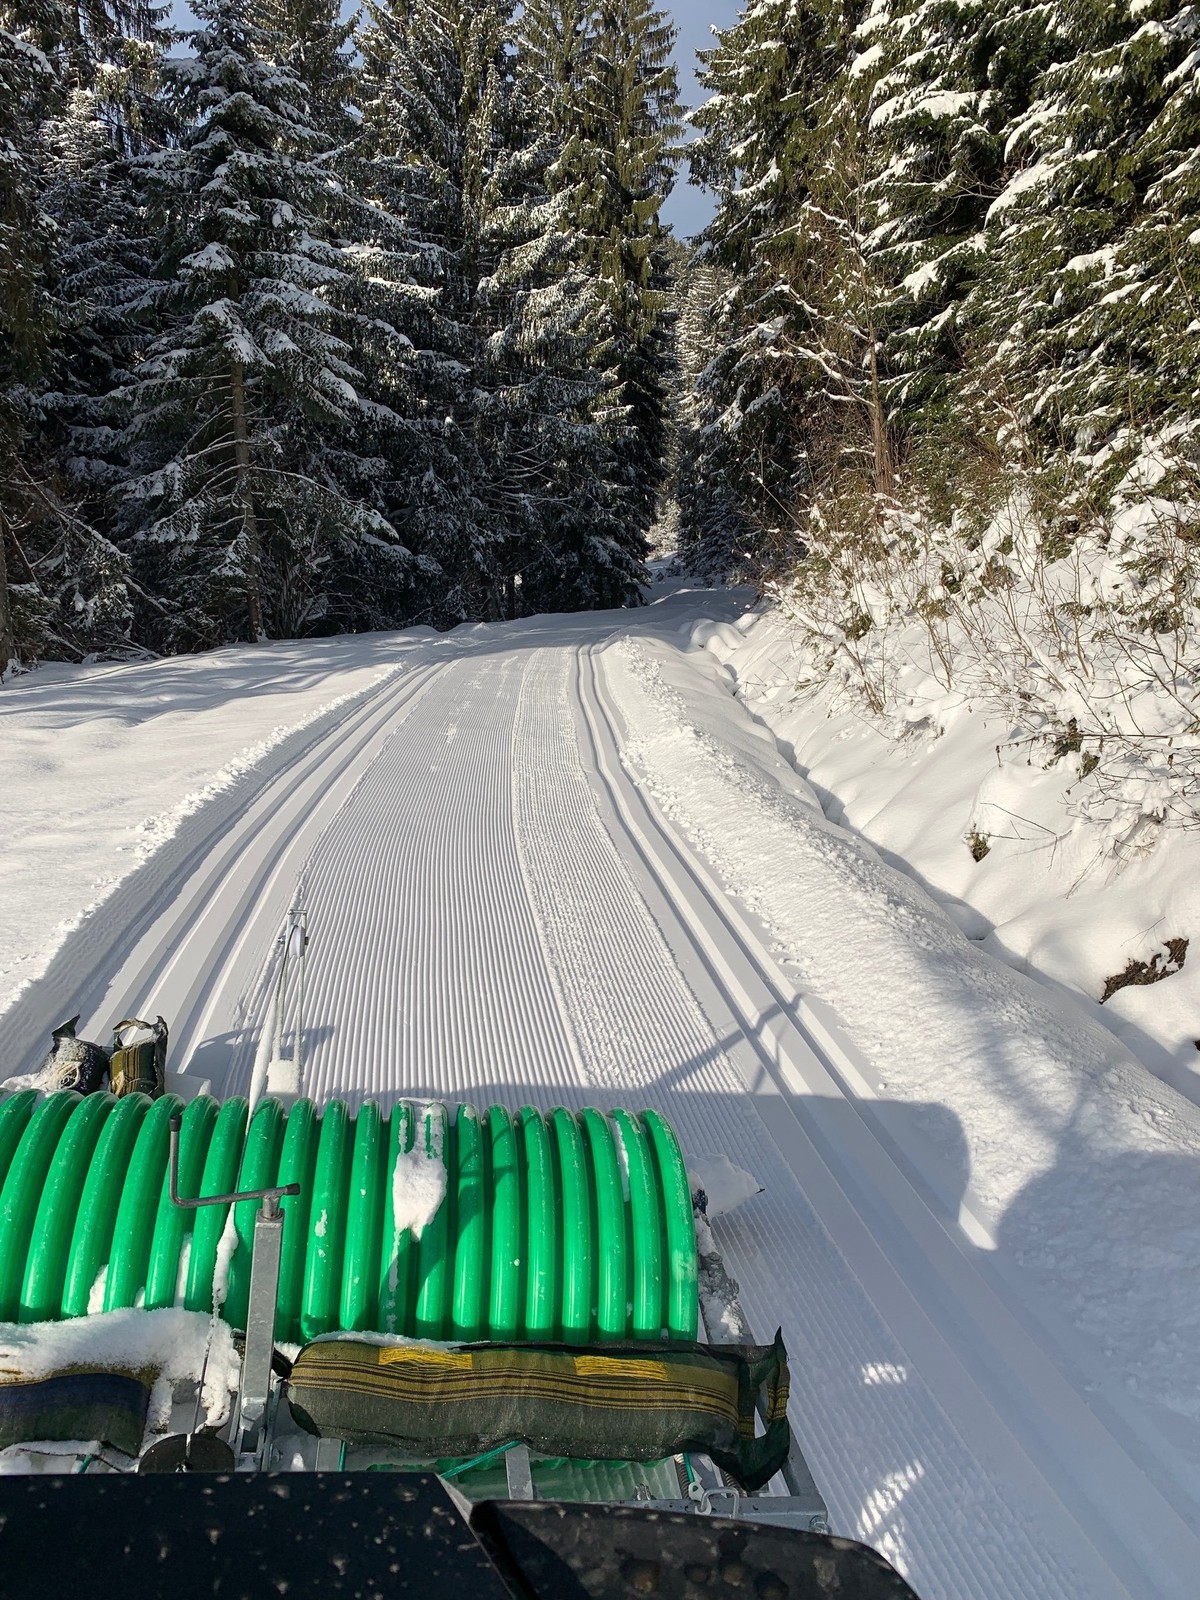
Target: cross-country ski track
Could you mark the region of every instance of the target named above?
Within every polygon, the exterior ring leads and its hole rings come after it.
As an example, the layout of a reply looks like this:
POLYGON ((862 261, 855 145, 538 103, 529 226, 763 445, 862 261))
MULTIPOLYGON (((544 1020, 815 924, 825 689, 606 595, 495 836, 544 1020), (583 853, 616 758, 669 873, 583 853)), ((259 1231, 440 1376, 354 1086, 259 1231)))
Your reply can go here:
POLYGON ((10 1073, 35 1066, 50 1024, 81 1010, 80 1035, 100 1038, 116 1016, 164 1014, 171 1022, 171 1067, 220 1095, 269 1091, 260 1044, 270 1009, 279 932, 289 907, 304 907, 311 927, 302 1090, 319 1099, 411 1096, 536 1105, 656 1106, 670 1116, 686 1153, 723 1152, 757 1177, 764 1191, 714 1229, 758 1337, 782 1325, 792 1362, 791 1417, 840 1532, 872 1542, 905 1570, 926 1600, 1107 1600, 1194 1596, 1200 1587, 1200 1540, 1185 1475, 1125 1395, 1092 1380, 995 1250, 989 1222, 952 1194, 916 1129, 907 1141, 885 1119, 844 1021, 791 977, 762 923, 661 805, 628 759, 629 674, 615 670, 616 639, 640 635, 675 646, 692 609, 671 600, 640 614, 558 618, 463 631, 414 644, 391 675, 280 743, 268 761, 194 814, 69 937, 48 968, 0 1019, 0 1045, 10 1073))

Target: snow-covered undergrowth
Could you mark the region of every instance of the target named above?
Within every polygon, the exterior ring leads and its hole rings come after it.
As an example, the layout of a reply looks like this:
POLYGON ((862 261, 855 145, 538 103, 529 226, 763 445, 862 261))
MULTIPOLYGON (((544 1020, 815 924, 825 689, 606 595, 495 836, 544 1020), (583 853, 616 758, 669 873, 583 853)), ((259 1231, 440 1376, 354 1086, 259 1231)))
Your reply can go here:
POLYGON ((270 770, 270 754, 285 738, 396 673, 425 630, 410 635, 380 635, 235 648, 132 666, 43 667, 0 691, 0 885, 0 1014, 43 972, 66 936, 138 866, 172 837, 191 814, 254 769, 270 770))
POLYGON ((928 519, 896 513, 852 549, 830 539, 842 559, 773 592, 771 606, 731 628, 703 628, 695 635, 728 666, 743 704, 768 725, 822 797, 828 815, 851 825, 930 888, 971 938, 995 956, 1070 990, 1158 1075, 1200 1100, 1200 941, 1200 800, 1200 546, 1195 509, 1143 493, 1094 526, 1067 552, 1056 552, 1027 501, 1014 499, 975 542, 928 519))

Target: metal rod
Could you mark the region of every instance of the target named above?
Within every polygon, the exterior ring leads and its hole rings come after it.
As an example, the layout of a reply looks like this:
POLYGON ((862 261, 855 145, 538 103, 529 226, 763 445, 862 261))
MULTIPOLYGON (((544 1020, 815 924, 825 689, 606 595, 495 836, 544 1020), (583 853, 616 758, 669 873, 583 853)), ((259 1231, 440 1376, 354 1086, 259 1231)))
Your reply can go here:
POLYGON ((169 1120, 169 1198, 174 1205, 187 1209, 195 1209, 212 1205, 236 1203, 255 1199, 273 1201, 285 1196, 294 1196, 300 1193, 299 1183, 194 1198, 182 1197, 178 1191, 179 1142, 182 1120, 182 1116, 177 1112, 169 1120))

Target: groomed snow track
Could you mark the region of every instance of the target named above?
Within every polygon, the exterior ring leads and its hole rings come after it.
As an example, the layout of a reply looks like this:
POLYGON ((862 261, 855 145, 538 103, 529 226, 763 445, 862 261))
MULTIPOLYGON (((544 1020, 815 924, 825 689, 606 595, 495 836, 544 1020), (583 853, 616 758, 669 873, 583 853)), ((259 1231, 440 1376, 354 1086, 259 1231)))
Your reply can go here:
MULTIPOLYGON (((1181 1596, 1194 1592, 1200 1545, 1126 1419, 1091 1406, 971 1242, 971 1219, 948 1208, 875 1118, 836 1019, 799 997, 754 924, 622 765, 623 727, 604 662, 614 620, 591 617, 464 632, 413 651, 397 675, 276 748, 268 771, 208 805, 72 936, 50 970, 0 1022, 0 1047, 13 1072, 35 1064, 48 1023, 81 1009, 81 1034, 96 1036, 118 1015, 162 1013, 172 1020, 172 1062, 222 1095, 266 1089, 260 1042, 270 1003, 274 943, 288 907, 303 904, 312 927, 303 1090, 321 1100, 432 1097, 553 1107, 652 1105, 668 1114, 687 1152, 723 1151, 758 1177, 766 1190, 716 1231, 760 1338, 782 1323, 793 1362, 792 1418, 840 1531, 872 1542, 906 1571, 927 1600, 1181 1596)), ((668 632, 669 605, 638 625, 668 632)))

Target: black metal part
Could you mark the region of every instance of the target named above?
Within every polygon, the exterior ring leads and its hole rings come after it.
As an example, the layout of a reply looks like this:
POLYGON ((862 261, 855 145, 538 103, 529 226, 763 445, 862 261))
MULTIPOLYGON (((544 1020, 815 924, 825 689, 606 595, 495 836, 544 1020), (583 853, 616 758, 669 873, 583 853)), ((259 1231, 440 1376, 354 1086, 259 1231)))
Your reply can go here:
POLYGON ((196 1433, 171 1435, 156 1442, 139 1458, 137 1470, 139 1474, 184 1473, 233 1473, 235 1466, 234 1451, 225 1440, 210 1434, 196 1433))
POLYGON ((190 1475, 171 1472, 158 1476, 0 1476, 0 1591, 6 1600, 45 1600, 49 1597, 85 1595, 91 1600, 307 1600, 347 1600, 412 1595, 424 1600, 509 1600, 510 1592, 438 1479, 431 1475, 352 1474, 190 1475))
POLYGON ((182 1115, 176 1112, 169 1120, 169 1195, 173 1204, 186 1209, 197 1209, 205 1206, 236 1203, 254 1199, 261 1199, 277 1202, 281 1197, 298 1195, 301 1191, 298 1183, 252 1190, 192 1198, 179 1196, 178 1184, 179 1141, 182 1123, 182 1115))
POLYGON ((912 1589, 883 1557, 863 1545, 829 1535, 728 1519, 652 1511, 636 1507, 541 1501, 479 1504, 470 1522, 513 1590, 525 1600, 625 1600, 644 1595, 666 1600, 895 1600, 917 1600, 912 1589))

